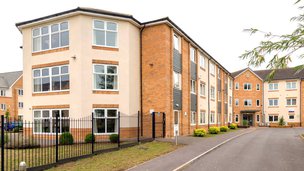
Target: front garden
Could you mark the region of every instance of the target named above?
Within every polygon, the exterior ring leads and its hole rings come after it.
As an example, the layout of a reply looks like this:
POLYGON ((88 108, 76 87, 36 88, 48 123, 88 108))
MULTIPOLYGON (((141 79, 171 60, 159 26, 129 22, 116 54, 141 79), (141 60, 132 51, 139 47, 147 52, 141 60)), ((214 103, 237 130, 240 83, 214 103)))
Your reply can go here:
POLYGON ((201 128, 199 129, 195 129, 193 133, 193 136, 196 137, 212 137, 219 134, 223 134, 231 131, 237 130, 238 128, 236 124, 230 124, 229 128, 228 126, 215 127, 211 127, 207 130, 201 128))

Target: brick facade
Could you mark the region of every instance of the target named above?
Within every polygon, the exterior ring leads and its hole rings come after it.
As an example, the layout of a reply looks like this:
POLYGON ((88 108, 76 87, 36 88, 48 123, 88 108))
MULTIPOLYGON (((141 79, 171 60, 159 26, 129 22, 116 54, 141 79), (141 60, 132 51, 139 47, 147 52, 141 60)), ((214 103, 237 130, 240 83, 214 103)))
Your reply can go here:
POLYGON ((301 100, 300 98, 301 105, 300 103, 301 107, 301 115, 300 113, 301 121, 301 127, 304 127, 304 80, 301 80, 301 96, 300 94, 301 98, 300 96, 301 100))

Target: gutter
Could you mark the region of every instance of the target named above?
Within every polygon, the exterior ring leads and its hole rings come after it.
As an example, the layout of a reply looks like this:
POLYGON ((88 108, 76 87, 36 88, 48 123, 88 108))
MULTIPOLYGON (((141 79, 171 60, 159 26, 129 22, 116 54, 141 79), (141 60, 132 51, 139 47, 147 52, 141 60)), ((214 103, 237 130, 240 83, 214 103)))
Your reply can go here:
POLYGON ((140 113, 141 117, 140 122, 141 132, 141 136, 143 136, 143 128, 142 130, 143 126, 143 90, 142 85, 143 87, 142 74, 142 33, 145 27, 145 25, 143 25, 143 26, 140 30, 140 111, 141 111, 140 113))

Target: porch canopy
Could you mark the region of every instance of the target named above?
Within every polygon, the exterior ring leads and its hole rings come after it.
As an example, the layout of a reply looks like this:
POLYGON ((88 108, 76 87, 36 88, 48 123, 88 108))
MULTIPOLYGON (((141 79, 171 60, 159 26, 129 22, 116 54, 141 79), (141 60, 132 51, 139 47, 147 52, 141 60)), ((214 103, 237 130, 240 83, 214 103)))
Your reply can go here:
POLYGON ((244 113, 253 113, 261 111, 259 110, 242 110, 239 112, 244 113))

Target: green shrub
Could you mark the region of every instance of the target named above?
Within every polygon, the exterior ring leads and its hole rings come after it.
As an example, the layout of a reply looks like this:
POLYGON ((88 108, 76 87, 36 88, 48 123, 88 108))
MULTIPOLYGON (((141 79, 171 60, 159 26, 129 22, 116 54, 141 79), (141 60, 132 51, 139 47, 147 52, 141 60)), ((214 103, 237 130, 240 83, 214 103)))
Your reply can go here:
POLYGON ((96 142, 95 141, 95 135, 94 135, 90 133, 91 134, 87 134, 85 138, 85 142, 88 143, 96 142))
POLYGON ((60 145, 71 145, 75 142, 74 141, 72 134, 68 132, 64 132, 66 133, 62 133, 60 136, 59 141, 60 145))
POLYGON ((247 120, 243 120, 243 126, 248 126, 248 121, 247 120))
POLYGON ((230 129, 226 126, 221 126, 220 129, 221 132, 226 132, 230 129))
POLYGON ((220 132, 220 128, 218 127, 210 127, 208 131, 210 134, 218 134, 220 132))
POLYGON ((117 143, 118 141, 118 134, 111 134, 109 137, 110 142, 113 143, 117 143))
POLYGON ((206 130, 204 129, 195 129, 194 132, 194 136, 197 137, 204 137, 206 134, 206 130))
POLYGON ((280 126, 284 126, 286 123, 283 117, 283 115, 279 120, 279 124, 280 126))
POLYGON ((231 124, 230 125, 230 129, 236 129, 237 127, 238 126, 234 123, 233 123, 231 124))

